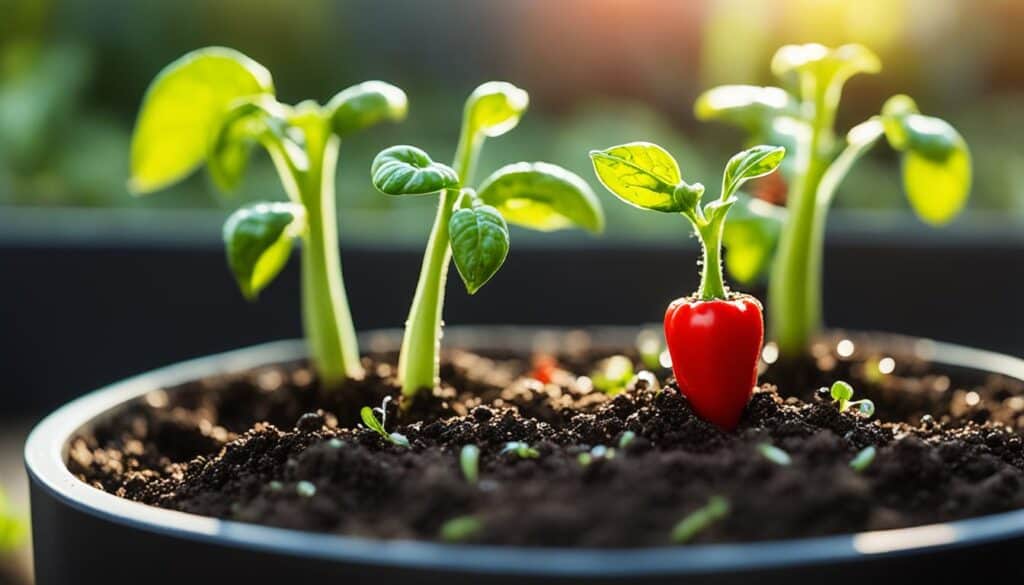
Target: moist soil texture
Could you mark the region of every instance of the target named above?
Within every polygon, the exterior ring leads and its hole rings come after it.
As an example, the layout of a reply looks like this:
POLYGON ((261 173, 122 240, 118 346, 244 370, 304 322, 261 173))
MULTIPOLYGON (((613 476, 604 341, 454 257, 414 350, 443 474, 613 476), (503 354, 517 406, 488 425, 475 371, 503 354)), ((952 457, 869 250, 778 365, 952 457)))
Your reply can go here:
POLYGON ((395 355, 378 354, 365 358, 367 377, 332 390, 323 389, 306 362, 283 363, 154 392, 81 431, 71 442, 67 464, 82 481, 118 496, 159 507, 244 522, 381 539, 413 539, 545 547, 649 547, 682 543, 759 541, 903 527, 996 513, 1024 506, 1024 386, 1016 380, 971 370, 934 366, 891 339, 840 341, 838 336, 815 344, 812 358, 798 364, 768 365, 736 431, 726 433, 696 417, 666 368, 645 366, 635 350, 619 350, 635 367, 618 388, 602 379, 622 375, 623 359, 606 361, 617 352, 586 348, 555 357, 452 351, 443 356, 441 386, 403 409, 395 376, 395 355), (854 407, 842 412, 822 388, 841 378, 851 384, 857 399, 870 398, 877 408, 871 417, 854 407), (361 424, 360 408, 382 406, 387 437, 361 424), (479 448, 476 464, 460 455, 468 444, 479 448))

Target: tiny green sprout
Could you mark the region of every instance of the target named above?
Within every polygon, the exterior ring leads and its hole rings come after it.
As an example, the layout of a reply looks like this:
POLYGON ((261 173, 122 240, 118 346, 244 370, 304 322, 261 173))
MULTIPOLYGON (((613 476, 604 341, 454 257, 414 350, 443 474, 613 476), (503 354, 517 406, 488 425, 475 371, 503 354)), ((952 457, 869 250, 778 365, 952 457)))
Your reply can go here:
POLYGON ((615 449, 607 447, 603 445, 598 445, 586 452, 578 454, 577 461, 581 466, 586 467, 590 465, 597 460, 609 460, 615 458, 615 449))
POLYGON ((381 407, 375 409, 368 406, 362 408, 360 412, 361 418, 364 424, 370 429, 378 433, 382 437, 393 444, 404 447, 411 447, 407 437, 397 432, 389 433, 386 430, 384 425, 386 421, 386 406, 391 397, 386 397, 383 402, 381 407), (376 412, 381 412, 381 420, 377 419, 376 412))
POLYGON ((307 498, 309 498, 315 495, 317 490, 316 486, 312 482, 306 481, 301 481, 296 484, 296 493, 300 496, 307 498))
POLYGON ((614 395, 624 390, 629 382, 635 376, 633 361, 624 355, 614 355, 599 362, 596 370, 591 373, 591 379, 595 388, 607 394, 614 395))
POLYGON ((501 452, 503 454, 510 453, 521 459, 533 459, 537 458, 541 455, 538 450, 529 446, 526 442, 514 441, 512 442, 507 442, 501 452))
POLYGON ((727 516, 730 510, 729 500, 717 495, 710 498, 707 504, 689 514, 675 525, 671 533, 671 539, 674 543, 681 544, 687 543, 715 522, 727 516))
POLYGON ((645 329, 637 335, 636 342, 636 346, 642 362, 647 369, 656 370, 662 368, 660 360, 661 354, 665 349, 664 337, 662 332, 658 330, 649 329, 645 329))
POLYGON ((477 517, 470 515, 466 515, 453 518, 445 522, 441 527, 439 533, 441 540, 452 543, 463 542, 474 539, 482 533, 484 526, 482 521, 477 517))
POLYGON ((904 191, 914 213, 926 224, 943 225, 956 217, 965 206, 971 186, 971 156, 964 138, 946 121, 921 114, 911 97, 896 94, 884 103, 879 113, 837 136, 835 125, 843 87, 850 78, 861 73, 879 73, 881 60, 866 47, 852 43, 832 49, 819 44, 785 45, 775 53, 770 66, 782 87, 729 85, 713 88, 699 97, 694 108, 698 119, 720 121, 741 127, 748 134, 748 142, 781 145, 791 154, 781 169, 788 190, 785 209, 748 196, 737 199, 735 220, 728 223, 723 237, 730 251, 725 264, 734 277, 746 283, 768 272, 768 319, 782 358, 798 358, 822 327, 821 277, 826 217, 839 186, 857 161, 883 138, 901 156, 904 191))
POLYGON ((394 146, 381 151, 370 166, 373 185, 384 194, 398 196, 440 194, 438 209, 429 236, 399 355, 398 376, 404 395, 411 397, 426 389, 434 388, 438 381, 438 360, 446 279, 452 259, 469 295, 475 293, 499 271, 509 251, 510 234, 508 224, 546 232, 577 226, 593 233, 603 232, 604 216, 599 200, 584 180, 564 168, 544 162, 520 162, 501 167, 472 189, 475 167, 486 138, 501 136, 517 125, 529 102, 527 92, 506 82, 487 82, 478 87, 466 100, 458 146, 452 167, 433 160, 427 152, 413 146, 394 146))
POLYGON ((468 444, 461 449, 459 459, 461 469, 466 481, 472 484, 476 484, 479 479, 479 464, 480 450, 476 445, 468 444))
POLYGON ((854 394, 853 386, 844 381, 838 380, 833 383, 830 389, 830 394, 832 398, 837 404, 840 412, 846 412, 851 406, 855 406, 859 414, 866 417, 872 417, 875 411, 875 406, 872 400, 866 399, 855 401, 851 400, 854 394))
POLYGON ((852 469, 858 472, 862 472, 872 464, 878 452, 874 446, 868 446, 857 453, 851 460, 849 464, 852 469))
POLYGON ((618 445, 619 449, 624 449, 636 439, 636 434, 632 431, 626 430, 621 436, 619 440, 618 445))
POLYGON ((238 51, 221 47, 209 47, 192 51, 168 65, 156 76, 145 93, 132 137, 130 190, 137 195, 152 193, 182 181, 201 166, 205 166, 216 189, 230 194, 240 186, 254 146, 268 151, 290 203, 263 203, 238 210, 223 226, 228 262, 243 295, 251 300, 278 275, 288 259, 295 239, 302 240, 302 318, 312 361, 324 386, 336 387, 346 379, 363 376, 358 345, 342 276, 338 248, 335 183, 340 141, 379 122, 404 120, 407 109, 406 95, 398 87, 379 81, 369 81, 344 89, 323 105, 308 100, 292 106, 278 101, 270 71, 238 51))
POLYGON ((780 466, 789 466, 792 462, 791 456, 785 451, 775 446, 768 443, 759 443, 757 448, 761 455, 770 461, 780 466))

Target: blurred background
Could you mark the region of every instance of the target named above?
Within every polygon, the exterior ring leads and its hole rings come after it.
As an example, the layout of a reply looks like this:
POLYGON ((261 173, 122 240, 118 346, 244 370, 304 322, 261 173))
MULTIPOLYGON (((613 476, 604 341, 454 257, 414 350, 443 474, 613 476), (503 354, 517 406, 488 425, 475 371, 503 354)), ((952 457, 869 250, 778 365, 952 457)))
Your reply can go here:
MULTIPOLYGON (((687 179, 717 185, 721 165, 742 144, 740 132, 694 121, 691 104, 702 90, 721 83, 772 84, 767 63, 777 46, 791 42, 864 43, 883 57, 882 75, 857 77, 848 84, 838 125, 841 131, 877 112, 886 97, 903 91, 915 97, 924 112, 946 118, 962 132, 974 153, 975 177, 969 212, 943 231, 926 228, 914 219, 902 194, 896 156, 879 147, 858 165, 841 189, 830 223, 825 287, 827 320, 837 326, 900 331, 1024 354, 1024 314, 1012 310, 1024 278, 1018 265, 1024 246, 1024 53, 1024 2, 1013 0, 700 0, 676 3, 657 0, 431 0, 0 0, 0 371, 0 418, 10 462, 0 459, 0 483, 11 495, 13 511, 24 510, 24 489, 17 477, 19 438, 33 418, 68 398, 135 372, 185 358, 265 340, 299 335, 297 269, 293 265, 253 306, 241 300, 225 267, 219 236, 223 217, 245 201, 285 197, 267 158, 258 153, 237 199, 218 196, 203 172, 158 194, 136 199, 126 191, 129 136, 142 93, 161 67, 191 49, 214 44, 235 47, 270 68, 281 100, 328 99, 340 89, 367 79, 383 79, 404 88, 411 99, 408 122, 355 136, 343 143, 339 179, 339 217, 347 283, 360 329, 400 325, 406 314, 435 200, 384 197, 371 189, 368 167, 377 150, 394 143, 413 143, 445 159, 454 150, 463 99, 480 81, 503 78, 530 91, 532 106, 518 129, 486 145, 480 175, 511 161, 546 160, 568 167, 594 183, 586 153, 592 148, 641 139, 660 143, 677 155, 687 179)), ((666 301, 696 287, 695 246, 680 218, 636 211, 599 192, 608 214, 607 234, 599 240, 579 233, 540 234, 516 230, 508 263, 492 284, 471 299, 452 285, 446 315, 448 323, 576 324, 657 322, 666 301)))

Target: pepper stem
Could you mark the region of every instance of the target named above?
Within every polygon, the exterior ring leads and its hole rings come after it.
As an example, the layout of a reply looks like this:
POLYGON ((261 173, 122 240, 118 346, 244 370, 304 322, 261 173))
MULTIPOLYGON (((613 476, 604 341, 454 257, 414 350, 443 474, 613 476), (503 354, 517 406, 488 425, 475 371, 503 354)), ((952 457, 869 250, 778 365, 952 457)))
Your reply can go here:
POLYGON ((724 213, 716 215, 711 221, 697 226, 696 231, 701 242, 703 258, 701 280, 697 295, 703 301, 728 298, 728 291, 724 282, 721 258, 722 242, 722 235, 724 223, 724 213))

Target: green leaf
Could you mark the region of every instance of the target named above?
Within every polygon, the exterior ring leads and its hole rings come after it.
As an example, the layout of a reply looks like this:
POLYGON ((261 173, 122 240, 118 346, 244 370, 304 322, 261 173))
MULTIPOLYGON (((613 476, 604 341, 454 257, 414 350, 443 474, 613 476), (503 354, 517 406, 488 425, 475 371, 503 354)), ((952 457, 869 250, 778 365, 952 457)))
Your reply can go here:
POLYGON ((381 81, 368 81, 343 90, 328 102, 326 109, 330 116, 334 132, 343 137, 385 121, 396 122, 405 119, 408 108, 407 96, 400 88, 381 81))
POLYGON ((480 134, 490 137, 500 136, 516 126, 529 104, 529 97, 527 92, 507 82, 490 81, 481 85, 474 90, 467 100, 464 111, 464 124, 472 136, 480 134))
POLYGON ((371 166, 372 183, 381 192, 391 195, 418 195, 431 193, 459 186, 459 177, 453 169, 446 165, 433 161, 426 152, 413 146, 401 145, 390 147, 380 152, 375 158, 371 166))
POLYGON ((387 438, 388 434, 384 428, 382 423, 378 420, 372 408, 368 406, 364 406, 360 411, 360 416, 363 423, 365 425, 370 429, 387 438))
POLYGON ((724 227, 723 242, 726 249, 725 260, 726 267, 732 277, 743 284, 751 284, 768 272, 785 218, 786 213, 785 209, 741 194, 724 227))
POLYGON ((785 148, 777 146, 759 145, 734 155, 728 162, 725 168, 723 179, 722 198, 726 199, 731 196, 748 180, 766 175, 776 170, 785 156, 785 148))
POLYGON ((244 296, 249 299, 254 299, 262 289, 270 283, 286 264, 292 248, 292 239, 300 235, 305 228, 305 212, 300 205, 288 203, 261 203, 242 208, 231 214, 224 225, 223 234, 229 265, 244 296))
POLYGON ((269 96, 258 96, 253 98, 243 98, 233 103, 222 117, 222 121, 209 144, 209 150, 207 156, 207 167, 214 184, 223 192, 233 192, 239 187, 249 159, 253 145, 267 134, 278 134, 283 144, 290 144, 295 150, 301 151, 286 135, 285 130, 288 108, 269 96))
POLYGON ((655 144, 644 142, 634 142, 601 150, 590 151, 590 155, 597 175, 602 184, 612 193, 627 203, 636 207, 665 212, 681 212, 688 208, 673 195, 676 187, 682 180, 678 165, 673 157, 666 151, 655 144))
POLYGON ((531 163, 521 162, 501 167, 482 182, 477 196, 485 203, 494 206, 509 223, 542 231, 549 231, 578 226, 594 233, 600 233, 604 227, 604 214, 599 201, 588 184, 577 175, 559 166, 542 162, 531 163))
POLYGON ((697 118, 701 120, 717 120, 733 124, 745 129, 755 136, 762 137, 766 134, 774 118, 781 115, 795 116, 799 114, 799 105, 789 93, 779 87, 764 87, 748 85, 727 85, 714 88, 701 95, 695 103, 694 111, 697 118))
POLYGON ((491 206, 475 202, 473 207, 457 210, 452 216, 449 223, 449 232, 453 259, 469 293, 473 294, 483 286, 498 270, 505 260, 509 249, 509 233, 507 224, 498 210, 491 206))
POLYGON ((725 498, 716 495, 710 497, 707 504, 695 510, 675 525, 671 533, 671 540, 679 545, 688 542, 715 522, 727 516, 730 511, 730 504, 725 498))
POLYGON ((148 88, 135 126, 131 147, 131 170, 130 189, 137 194, 149 193, 171 184, 185 177, 205 160, 211 136, 220 124, 221 117, 232 102, 241 97, 273 93, 273 83, 269 72, 253 60, 234 50, 218 47, 211 47, 188 53, 163 69, 148 88))
POLYGON ((939 225, 949 222, 964 208, 969 195, 972 177, 972 168, 970 152, 964 138, 947 121, 917 113, 916 104, 907 96, 898 95, 888 100, 883 108, 881 119, 887 139, 893 148, 902 152, 902 170, 904 186, 909 202, 919 218, 930 224, 939 225))

